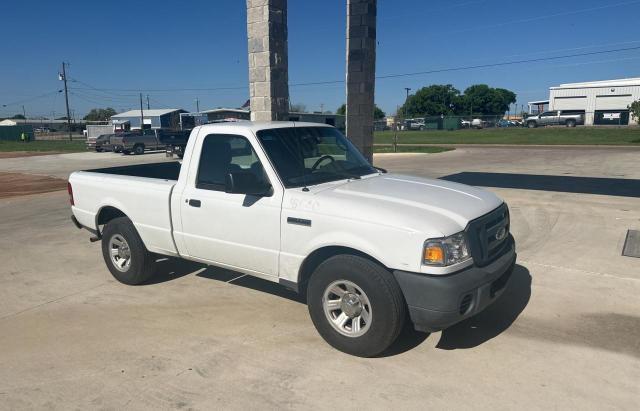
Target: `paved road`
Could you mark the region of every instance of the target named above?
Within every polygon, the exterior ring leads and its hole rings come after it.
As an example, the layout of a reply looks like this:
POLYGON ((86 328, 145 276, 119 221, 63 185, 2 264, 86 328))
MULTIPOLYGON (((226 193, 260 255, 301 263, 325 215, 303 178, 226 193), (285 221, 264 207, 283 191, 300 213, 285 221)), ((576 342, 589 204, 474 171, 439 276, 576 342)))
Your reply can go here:
MULTIPOLYGON (((433 155, 378 155, 376 163, 391 170, 419 175, 483 181, 510 203, 514 233, 518 242, 519 264, 505 296, 485 312, 446 331, 429 336, 406 332, 387 357, 363 360, 338 353, 323 342, 313 328, 304 305, 294 295, 276 285, 223 270, 170 261, 160 262, 157 283, 129 288, 112 280, 102 261, 98 245, 87 242, 88 235, 70 225, 66 194, 61 192, 0 200, 0 348, 0 408, 71 408, 148 409, 171 408, 341 408, 350 403, 359 408, 483 408, 636 409, 640 397, 640 260, 619 255, 627 228, 640 228, 640 197, 634 197, 634 179, 640 179, 638 154, 625 151, 547 150, 510 150, 475 148, 433 155), (617 196, 587 194, 580 192, 613 184, 627 187, 617 196), (549 175, 551 182, 527 181, 526 174, 549 175), (519 180, 525 187, 513 188, 519 180)), ((20 170, 61 176, 76 168, 97 167, 96 157, 65 155, 57 170, 45 170, 39 158, 24 160, 20 170)), ((9 165, 0 159, 0 170, 9 165)))

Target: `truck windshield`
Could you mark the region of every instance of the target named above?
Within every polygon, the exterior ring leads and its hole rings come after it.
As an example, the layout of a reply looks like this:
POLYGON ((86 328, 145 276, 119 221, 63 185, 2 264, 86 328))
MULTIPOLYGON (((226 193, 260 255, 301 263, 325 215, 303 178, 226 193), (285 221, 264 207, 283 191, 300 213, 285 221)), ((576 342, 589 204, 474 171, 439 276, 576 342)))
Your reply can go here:
POLYGON ((349 178, 356 178, 377 172, 351 143, 351 142, 336 129, 328 127, 291 127, 260 130, 257 135, 265 151, 281 177, 286 188, 300 187, 349 178))

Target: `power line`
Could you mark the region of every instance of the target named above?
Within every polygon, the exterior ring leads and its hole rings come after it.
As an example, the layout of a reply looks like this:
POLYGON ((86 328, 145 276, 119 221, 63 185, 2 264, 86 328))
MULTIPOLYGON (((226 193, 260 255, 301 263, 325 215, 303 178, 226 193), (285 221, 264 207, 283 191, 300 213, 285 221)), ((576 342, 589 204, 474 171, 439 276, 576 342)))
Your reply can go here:
POLYGON ((25 103, 50 96, 51 95, 62 92, 60 91, 62 90, 57 90, 53 91, 36 96, 21 100, 15 101, 10 103, 2 104, 3 107, 7 107, 14 106, 14 105, 19 106, 25 103))
POLYGON ((566 55, 519 60, 508 61, 504 62, 483 64, 479 65, 462 66, 408 73, 394 74, 385 75, 376 77, 376 79, 383 79, 414 76, 421 75, 458 71, 488 68, 538 62, 558 60, 563 59, 604 54, 609 54, 619 52, 636 50, 640 50, 640 46, 636 46, 634 47, 622 48, 616 49, 590 52, 570 54, 566 55))
MULTIPOLYGON (((377 80, 425 75, 432 74, 499 67, 504 66, 560 60, 565 59, 630 51, 640 50, 640 46, 630 47, 596 51, 561 55, 499 62, 493 63, 460 66, 404 73, 395 73, 376 76, 377 80)), ((136 91, 159 92, 194 91, 244 90, 249 86, 230 86, 228 87, 194 88, 174 88, 154 89, 100 88, 93 88, 99 91, 136 91)), ((291 83, 289 87, 297 87, 317 85, 341 84, 346 80, 327 80, 322 81, 291 83)))

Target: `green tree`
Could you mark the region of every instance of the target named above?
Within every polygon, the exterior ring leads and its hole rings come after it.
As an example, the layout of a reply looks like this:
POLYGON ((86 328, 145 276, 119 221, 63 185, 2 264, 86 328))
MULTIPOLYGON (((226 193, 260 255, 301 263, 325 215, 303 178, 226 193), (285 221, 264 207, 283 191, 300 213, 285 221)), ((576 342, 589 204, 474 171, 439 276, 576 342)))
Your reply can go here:
POLYGON ((380 120, 386 117, 386 113, 376 105, 374 105, 374 120, 380 120))
POLYGON ((630 105, 628 107, 631 113, 636 120, 636 121, 640 123, 640 100, 634 102, 630 105))
POLYGON ((101 108, 93 108, 84 118, 84 120, 89 121, 108 121, 112 116, 116 114, 116 112, 112 107, 108 107, 103 109, 101 108))
POLYGON ((467 88, 463 94, 451 85, 433 85, 419 89, 415 94, 410 96, 397 113, 400 117, 408 118, 420 116, 459 115, 475 113, 485 115, 500 115, 507 111, 510 104, 515 103, 516 99, 515 93, 501 88, 492 88, 484 84, 474 85, 467 88))
POLYGON ((475 113, 483 115, 502 115, 509 109, 509 105, 516 102, 516 94, 508 90, 500 88, 492 88, 484 84, 480 84, 471 86, 464 91, 463 102, 464 109, 462 113, 475 113))
POLYGON ((17 114, 10 118, 13 119, 23 119, 24 121, 25 117, 23 114, 22 114, 17 114))
POLYGON ((404 104, 399 110, 398 115, 408 118, 419 116, 434 116, 443 114, 447 115, 456 114, 460 111, 462 104, 460 91, 450 84, 445 85, 433 85, 419 89, 415 94, 409 96, 404 104))
MULTIPOLYGON (((387 114, 376 105, 374 105, 374 119, 377 120, 383 119, 386 115, 387 114)), ((346 115, 346 104, 342 104, 336 111, 337 116, 338 115, 346 115)))

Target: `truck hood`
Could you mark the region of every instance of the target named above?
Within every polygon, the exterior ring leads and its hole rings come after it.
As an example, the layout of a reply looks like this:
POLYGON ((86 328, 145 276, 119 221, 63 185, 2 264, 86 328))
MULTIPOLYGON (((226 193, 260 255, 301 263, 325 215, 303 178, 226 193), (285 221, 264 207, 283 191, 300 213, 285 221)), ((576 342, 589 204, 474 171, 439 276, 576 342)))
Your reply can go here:
POLYGON ((450 235, 463 230, 470 221, 490 212, 502 204, 502 200, 492 193, 478 188, 445 181, 397 174, 383 174, 352 181, 322 189, 313 190, 318 206, 315 211, 332 213, 353 218, 431 234, 450 235))

